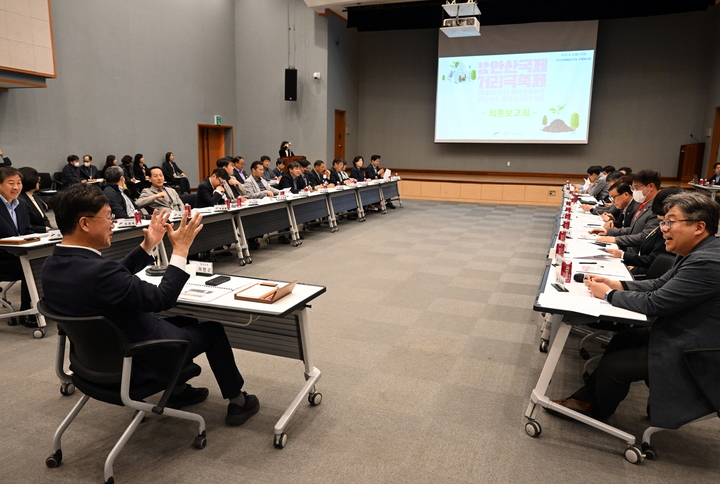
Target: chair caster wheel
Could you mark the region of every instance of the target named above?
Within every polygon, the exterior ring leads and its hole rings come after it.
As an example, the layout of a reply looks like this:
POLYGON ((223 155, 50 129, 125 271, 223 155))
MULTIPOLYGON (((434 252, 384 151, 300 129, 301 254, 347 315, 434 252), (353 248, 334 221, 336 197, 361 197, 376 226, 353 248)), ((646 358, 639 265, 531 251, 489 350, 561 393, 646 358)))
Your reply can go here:
POLYGON ((589 360, 590 358, 590 353, 583 347, 581 347, 579 351, 580 355, 583 360, 589 360))
POLYGON ((541 434, 542 430, 541 425, 537 421, 533 420, 529 420, 525 425, 525 430, 527 434, 531 437, 536 438, 541 434))
POLYGON ((640 450, 637 446, 629 446, 625 451, 624 456, 627 461, 633 464, 637 464, 641 463, 644 457, 640 450))
POLYGON ((45 462, 47 467, 50 468, 55 468, 59 466, 62 462, 62 450, 57 450, 56 452, 47 458, 45 462))
POLYGON ((252 264, 253 261, 251 257, 247 257, 246 260, 246 261, 248 264, 252 264))
POLYGON ((33 331, 33 337, 37 339, 40 339, 44 337, 46 333, 46 330, 43 328, 38 328, 33 331))
POLYGON ((244 259, 240 259, 239 261, 239 265, 241 266, 245 266, 246 264, 246 263, 244 259))
POLYGON ((541 339, 539 347, 539 351, 543 353, 547 353, 548 351, 549 342, 547 340, 541 339))
POLYGON ((18 325, 18 321, 17 318, 13 317, 11 319, 10 317, 7 321, 8 326, 14 326, 18 325))
POLYGON ((63 384, 62 382, 60 389, 60 393, 64 396, 68 396, 73 394, 75 390, 75 387, 73 383, 64 382, 63 384))
POLYGON ((292 242, 293 247, 298 247, 301 243, 301 242, 296 240, 292 242))
POLYGON ((321 404, 322 400, 322 394, 318 392, 314 393, 312 393, 308 394, 308 399, 309 403, 313 406, 317 406, 321 404))
POLYGON ((279 435, 275 434, 273 443, 274 447, 278 449, 282 449, 286 446, 288 438, 286 433, 283 433, 279 435))
POLYGON ((657 452, 650 444, 644 443, 642 445, 642 450, 644 458, 650 460, 655 460, 657 457, 657 452))
POLYGON ((205 448, 207 444, 207 440, 205 432, 203 432, 203 433, 197 436, 194 440, 193 446, 198 449, 203 449, 205 448))

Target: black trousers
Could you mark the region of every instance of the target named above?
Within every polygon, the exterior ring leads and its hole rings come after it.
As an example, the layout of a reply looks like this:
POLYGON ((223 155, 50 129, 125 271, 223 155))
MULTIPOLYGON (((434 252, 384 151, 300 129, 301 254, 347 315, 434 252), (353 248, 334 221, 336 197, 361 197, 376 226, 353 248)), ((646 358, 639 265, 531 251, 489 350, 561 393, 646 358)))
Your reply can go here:
POLYGON ((616 333, 609 343, 607 348, 597 367, 586 381, 585 385, 573 394, 572 398, 593 403, 593 418, 603 420, 611 416, 628 393, 631 382, 644 381, 648 385, 648 354, 649 328, 627 330, 616 333))
POLYGON ((26 310, 31 308, 31 300, 23 272, 21 263, 19 258, 10 254, 6 253, 0 256, 0 281, 21 281, 21 303, 20 310, 26 310))
MULTIPOLYGON (((188 363, 198 355, 205 353, 209 363, 224 399, 234 398, 240 395, 244 381, 237 367, 232 350, 223 326, 216 322, 199 322, 193 318, 177 316, 165 320, 168 324, 159 325, 146 340, 159 339, 180 339, 189 341, 188 363)), ((141 380, 148 377, 161 379, 167 382, 167 376, 171 373, 177 358, 177 348, 158 348, 138 354, 138 376, 141 380)))

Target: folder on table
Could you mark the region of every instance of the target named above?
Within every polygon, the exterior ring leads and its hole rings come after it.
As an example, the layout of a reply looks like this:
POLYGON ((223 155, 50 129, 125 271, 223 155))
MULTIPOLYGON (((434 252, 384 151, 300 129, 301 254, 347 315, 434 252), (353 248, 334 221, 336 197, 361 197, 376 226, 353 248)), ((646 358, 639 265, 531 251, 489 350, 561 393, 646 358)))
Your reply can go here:
POLYGON ((243 300, 252 302, 270 304, 281 299, 292 292, 298 280, 293 281, 293 282, 280 286, 281 283, 267 282, 261 282, 254 284, 235 293, 233 297, 237 300, 243 300))

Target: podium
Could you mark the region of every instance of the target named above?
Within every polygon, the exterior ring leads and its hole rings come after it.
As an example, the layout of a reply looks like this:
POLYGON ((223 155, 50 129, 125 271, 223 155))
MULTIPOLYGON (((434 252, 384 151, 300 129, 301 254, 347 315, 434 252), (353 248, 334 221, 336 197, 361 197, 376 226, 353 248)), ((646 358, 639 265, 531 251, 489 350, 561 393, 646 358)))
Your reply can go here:
POLYGON ((697 143, 693 144, 682 145, 680 149, 677 178, 682 182, 687 182, 692 181, 695 175, 702 177, 700 173, 702 168, 705 143, 697 143))

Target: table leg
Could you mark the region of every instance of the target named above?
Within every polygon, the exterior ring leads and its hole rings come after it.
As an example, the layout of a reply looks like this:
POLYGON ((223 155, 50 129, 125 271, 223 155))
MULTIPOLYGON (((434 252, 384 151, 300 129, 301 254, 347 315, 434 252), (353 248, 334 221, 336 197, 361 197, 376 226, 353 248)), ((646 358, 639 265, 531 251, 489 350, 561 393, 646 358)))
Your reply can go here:
POLYGON ((239 257, 241 253, 242 255, 240 262, 241 266, 252 262, 249 251, 249 248, 242 224, 240 213, 235 216, 235 222, 236 232, 239 237, 238 247, 239 257))
POLYGON ((26 254, 19 257, 20 259, 25 279, 25 283, 31 299, 32 308, 33 309, 19 312, 19 314, 30 315, 37 315, 38 330, 37 328, 33 334, 35 338, 42 338, 46 332, 46 322, 44 316, 38 313, 37 309, 37 305, 39 301, 39 295, 28 256, 26 254))
POLYGON ((298 225, 296 221, 292 207, 290 203, 287 204, 288 218, 291 225, 290 230, 291 238, 293 242, 293 246, 297 247, 302 244, 300 237, 298 225))

